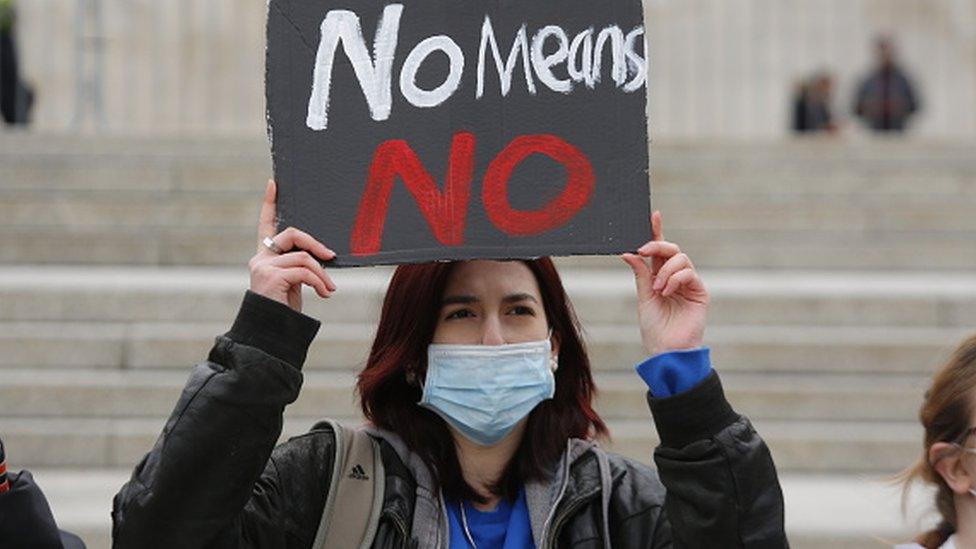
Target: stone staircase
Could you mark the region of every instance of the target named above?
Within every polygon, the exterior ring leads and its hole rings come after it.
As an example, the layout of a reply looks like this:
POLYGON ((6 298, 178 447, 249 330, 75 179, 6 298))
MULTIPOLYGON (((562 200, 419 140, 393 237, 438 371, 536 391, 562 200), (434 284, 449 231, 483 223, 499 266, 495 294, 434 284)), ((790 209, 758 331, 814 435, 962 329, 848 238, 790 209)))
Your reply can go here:
MULTIPOLYGON (((976 156, 972 146, 926 143, 789 141, 762 143, 669 143, 652 147, 654 204, 665 212, 667 236, 683 245, 702 271, 715 299, 706 338, 734 406, 751 418, 770 446, 788 494, 824 498, 823 514, 846 497, 838 487, 888 476, 915 460, 922 438, 915 416, 930 375, 958 340, 976 328, 976 156)), ((257 206, 269 168, 267 145, 260 139, 220 138, 148 139, 0 134, 0 312, 0 434, 7 444, 12 468, 42 469, 69 487, 71 478, 125 479, 125 472, 151 447, 193 364, 204 358, 215 336, 227 330, 247 284, 246 262, 253 250, 257 206)), ((600 389, 598 408, 612 426, 612 449, 648 462, 656 440, 632 365, 642 358, 634 317, 632 275, 616 258, 564 258, 559 261, 570 294, 583 322, 600 389)), ((302 396, 287 412, 286 435, 301 432, 324 415, 355 420, 354 373, 364 362, 390 269, 378 268, 335 271, 339 292, 327 302, 308 295, 306 312, 324 322, 311 351, 302 396)), ((788 518, 795 547, 871 547, 871 535, 901 540, 907 530, 896 515, 824 532, 805 519, 788 518)), ((107 546, 107 516, 77 521, 93 547, 107 546)))
MULTIPOLYGON (((873 269, 919 271, 976 270, 976 219, 971 209, 976 197, 974 144, 943 145, 906 141, 850 143, 826 141, 663 144, 652 146, 652 180, 655 207, 667 212, 668 237, 683 244, 701 267, 752 269, 873 269)), ((0 252, 0 263, 19 263, 157 265, 243 265, 252 252, 255 212, 269 169, 267 144, 259 139, 180 138, 143 140, 121 137, 79 138, 0 134, 0 162, 4 166, 0 188, 0 221, 8 238, 0 252)), ((569 264, 606 266, 606 258, 581 258, 569 264)))

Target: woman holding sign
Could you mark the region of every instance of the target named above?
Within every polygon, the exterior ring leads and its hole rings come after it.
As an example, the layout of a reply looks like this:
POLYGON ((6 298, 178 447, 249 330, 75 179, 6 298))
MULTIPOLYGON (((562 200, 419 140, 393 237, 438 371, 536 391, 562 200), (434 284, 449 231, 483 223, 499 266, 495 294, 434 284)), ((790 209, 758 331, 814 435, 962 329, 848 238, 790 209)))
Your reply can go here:
POLYGON ((709 295, 689 258, 663 237, 660 214, 653 215, 654 238, 635 253, 622 256, 636 276, 639 327, 649 359, 636 368, 650 389, 648 400, 662 443, 654 452, 659 474, 644 465, 601 450, 592 440, 607 435, 607 427, 591 406, 595 388, 577 321, 551 260, 453 262, 399 266, 390 283, 370 356, 359 377, 358 390, 368 426, 356 435, 327 422, 277 447, 284 407, 297 398, 302 382, 301 366, 320 323, 302 314, 301 286, 310 285, 323 299, 338 290, 319 263, 335 256, 327 247, 296 229, 275 232, 275 186, 269 183, 261 216, 258 253, 250 260, 251 286, 231 331, 218 338, 206 362, 197 367, 158 442, 115 498, 113 539, 117 547, 334 547, 511 548, 552 547, 785 547, 782 497, 771 455, 747 419, 731 410, 702 342, 709 295))

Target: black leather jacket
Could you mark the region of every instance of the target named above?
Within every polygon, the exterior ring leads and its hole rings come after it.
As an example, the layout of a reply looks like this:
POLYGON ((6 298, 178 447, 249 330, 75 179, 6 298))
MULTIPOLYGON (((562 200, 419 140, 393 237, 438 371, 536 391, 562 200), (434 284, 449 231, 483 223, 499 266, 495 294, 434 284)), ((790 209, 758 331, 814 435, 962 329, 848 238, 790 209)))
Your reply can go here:
MULTIPOLYGON (((154 447, 136 467, 130 480, 115 497, 113 508, 113 543, 118 548, 272 547, 307 548, 312 544, 328 491, 334 456, 334 433, 324 424, 275 448, 281 432, 283 408, 297 398, 302 382, 301 366, 319 323, 280 304, 248 291, 232 330, 217 340, 206 362, 197 366, 154 447)), ((554 491, 551 517, 544 529, 533 526, 537 546, 587 548, 627 548, 786 547, 782 496, 772 459, 764 443, 746 419, 734 413, 724 397, 718 377, 714 375, 691 391, 666 399, 648 399, 662 443, 653 454, 660 476, 647 467, 580 441, 567 452, 561 490, 554 491)), ((424 537, 434 530, 425 522, 417 475, 394 440, 380 439, 386 478, 384 505, 373 548, 446 547, 446 537, 424 537)))

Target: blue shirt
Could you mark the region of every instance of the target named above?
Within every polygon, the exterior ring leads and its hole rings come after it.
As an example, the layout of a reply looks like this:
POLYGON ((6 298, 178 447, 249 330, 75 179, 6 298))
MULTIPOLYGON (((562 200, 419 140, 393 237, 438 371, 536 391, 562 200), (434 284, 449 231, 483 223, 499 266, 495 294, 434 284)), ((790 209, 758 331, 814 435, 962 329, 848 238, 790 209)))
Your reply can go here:
MULTIPOLYGON (((534 549, 534 544, 524 488, 521 488, 514 503, 503 499, 494 510, 487 512, 478 511, 470 504, 464 503, 464 513, 469 531, 477 549, 534 549)), ((665 398, 690 390, 706 379, 711 374, 710 353, 708 347, 692 350, 663 353, 647 359, 635 367, 638 374, 646 383, 652 395, 657 398, 665 398)), ((450 535, 449 549, 473 549, 465 532, 461 515, 461 504, 452 501, 447 506, 450 535)))
MULTIPOLYGON (((530 549, 535 548, 524 488, 521 488, 514 503, 502 498, 494 510, 486 512, 478 511, 469 503, 464 503, 464 513, 469 531, 477 549, 530 549)), ((461 508, 459 502, 450 502, 447 506, 450 534, 450 549, 472 549, 465 533, 461 513, 461 508)))

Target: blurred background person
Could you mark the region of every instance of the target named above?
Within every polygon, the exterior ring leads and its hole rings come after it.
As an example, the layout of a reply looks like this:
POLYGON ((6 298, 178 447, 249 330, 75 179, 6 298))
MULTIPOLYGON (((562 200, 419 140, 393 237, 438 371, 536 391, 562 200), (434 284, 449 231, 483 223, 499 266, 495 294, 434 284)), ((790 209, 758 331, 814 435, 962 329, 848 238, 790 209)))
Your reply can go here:
POLYGON ((85 549, 85 545, 79 537, 71 533, 59 530, 45 496, 29 471, 25 470, 15 473, 7 473, 5 456, 3 444, 0 440, 0 547, 6 548, 55 549, 85 549))
POLYGON ((941 548, 948 549, 976 547, 976 454, 976 358, 976 334, 960 344, 947 363, 935 376, 919 413, 919 418, 925 431, 922 456, 915 465, 900 475, 906 492, 918 481, 936 486, 935 506, 940 516, 939 525, 917 537, 916 543, 897 546, 902 549, 922 547, 929 549, 941 548))
POLYGON ((16 14, 13 0, 0 0, 0 112, 4 121, 10 125, 26 125, 29 120, 29 113, 33 100, 33 92, 20 78, 16 45, 16 14))
POLYGON ((879 132, 900 132, 906 129, 910 118, 919 108, 917 96, 911 81, 898 63, 894 41, 891 37, 881 36, 876 41, 876 51, 877 65, 864 80, 858 89, 854 112, 872 129, 879 132))
POLYGON ((838 129, 833 119, 831 106, 833 95, 833 77, 826 70, 815 74, 802 82, 798 88, 794 101, 793 118, 793 128, 796 133, 811 133, 826 132, 835 133, 838 129))

